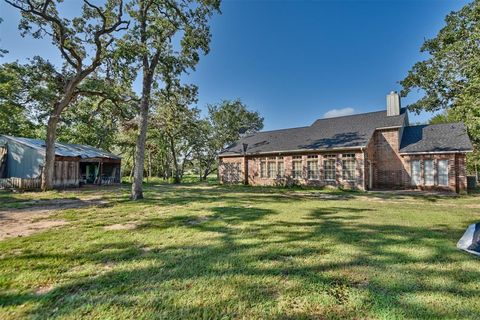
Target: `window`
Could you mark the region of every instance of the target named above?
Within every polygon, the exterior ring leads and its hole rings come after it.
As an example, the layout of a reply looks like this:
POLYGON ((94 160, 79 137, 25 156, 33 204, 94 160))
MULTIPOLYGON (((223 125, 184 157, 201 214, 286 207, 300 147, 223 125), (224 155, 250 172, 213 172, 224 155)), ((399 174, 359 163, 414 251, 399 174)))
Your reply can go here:
POLYGON ((324 176, 325 180, 335 180, 336 172, 336 156, 334 155, 326 155, 324 156, 325 160, 323 161, 324 171, 324 176))
POLYGON ((269 179, 273 179, 276 178, 276 162, 272 161, 269 161, 267 164, 268 177, 269 179))
POLYGON ((411 173, 412 185, 413 185, 417 186, 421 184, 420 164, 420 161, 416 160, 411 162, 411 173))
POLYGON ((277 162, 277 176, 280 177, 284 177, 285 172, 284 168, 284 164, 283 157, 279 157, 282 159, 277 162))
POLYGON ((296 160, 292 162, 292 177, 295 179, 300 179, 302 176, 302 161, 296 160))
POLYGON ((355 179, 355 171, 356 169, 355 154, 343 154, 342 157, 342 176, 343 180, 350 181, 356 180, 355 179))
POLYGON ((302 158, 302 156, 293 156, 292 159, 296 159, 301 160, 302 158))
POLYGON ((318 160, 316 159, 314 160, 308 160, 307 163, 307 175, 308 179, 313 180, 317 180, 318 178, 318 160))
POLYGON ((264 161, 263 160, 260 164, 260 176, 261 178, 265 178, 267 177, 266 162, 264 161))
POLYGON ((438 163, 438 184, 442 186, 448 186, 448 160, 439 160, 438 163))
POLYGON ((425 185, 430 186, 434 185, 434 171, 433 160, 425 160, 424 163, 424 173, 425 185))

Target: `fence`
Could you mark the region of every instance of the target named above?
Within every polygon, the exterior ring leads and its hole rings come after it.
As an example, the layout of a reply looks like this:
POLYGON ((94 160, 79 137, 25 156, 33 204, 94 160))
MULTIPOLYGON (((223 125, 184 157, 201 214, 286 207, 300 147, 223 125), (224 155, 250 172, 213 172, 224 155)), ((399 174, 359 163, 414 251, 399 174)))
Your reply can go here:
POLYGON ((41 179, 39 178, 6 178, 4 179, 0 179, 0 189, 13 189, 30 190, 39 189, 41 186, 41 179))

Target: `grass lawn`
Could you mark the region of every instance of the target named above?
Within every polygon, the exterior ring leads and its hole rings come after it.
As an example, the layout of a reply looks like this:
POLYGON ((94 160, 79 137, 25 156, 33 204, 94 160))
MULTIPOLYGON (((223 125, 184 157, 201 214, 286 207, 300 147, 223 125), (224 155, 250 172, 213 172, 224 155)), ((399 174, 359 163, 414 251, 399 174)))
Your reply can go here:
POLYGON ((94 197, 103 199, 101 205, 57 210, 48 219, 66 220, 68 224, 23 237, 8 238, 0 241, 0 318, 116 318, 215 319, 378 318, 382 319, 409 318, 480 318, 480 259, 456 250, 455 245, 468 224, 480 220, 480 194, 461 197, 409 196, 330 191, 222 186, 207 184, 168 185, 151 183, 146 188, 146 200, 135 202, 128 201, 128 187, 78 190, 63 192, 13 194, 0 192, 0 209, 18 210, 61 198, 77 199, 87 203, 94 197))

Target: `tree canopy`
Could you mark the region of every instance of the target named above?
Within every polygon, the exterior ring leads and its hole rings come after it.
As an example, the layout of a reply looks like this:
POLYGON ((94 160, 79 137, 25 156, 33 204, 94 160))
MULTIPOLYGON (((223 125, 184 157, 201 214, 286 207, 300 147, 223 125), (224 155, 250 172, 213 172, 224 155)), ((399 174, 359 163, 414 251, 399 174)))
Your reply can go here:
POLYGON ((432 121, 461 121, 465 123, 476 150, 474 155, 469 156, 469 162, 470 168, 480 160, 478 153, 480 145, 480 0, 475 0, 458 11, 450 13, 445 19, 446 24, 434 38, 426 40, 422 46, 420 51, 428 54, 429 58, 416 63, 408 73, 407 77, 400 82, 403 87, 402 95, 405 96, 415 89, 423 93, 423 97, 408 107, 412 110, 418 112, 423 110, 432 112, 441 110, 445 111, 444 115, 438 116, 432 121))

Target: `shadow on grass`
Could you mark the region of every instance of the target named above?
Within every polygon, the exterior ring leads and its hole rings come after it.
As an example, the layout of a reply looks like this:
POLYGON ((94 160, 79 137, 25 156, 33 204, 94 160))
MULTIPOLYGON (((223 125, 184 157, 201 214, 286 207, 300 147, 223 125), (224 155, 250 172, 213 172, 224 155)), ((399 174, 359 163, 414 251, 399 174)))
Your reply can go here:
MULTIPOLYGON (((480 277, 479 270, 462 270, 460 262, 468 257, 456 251, 452 245, 460 232, 439 224, 430 229, 409 226, 365 224, 359 222, 364 215, 373 214, 375 210, 351 207, 331 207, 312 210, 302 219, 294 222, 268 218, 279 213, 273 210, 238 205, 234 207, 219 206, 210 209, 210 213, 204 217, 186 215, 148 220, 137 228, 144 231, 161 233, 168 228, 184 229, 186 235, 193 231, 212 234, 212 242, 189 245, 171 245, 146 251, 141 243, 123 240, 105 243, 88 244, 83 251, 63 255, 26 253, 11 258, 38 262, 44 259, 64 259, 70 265, 79 261, 96 264, 101 270, 94 276, 75 278, 44 294, 0 293, 0 306, 17 306, 30 301, 36 302, 31 314, 40 317, 73 317, 80 315, 87 317, 92 310, 129 309, 132 313, 138 307, 146 312, 169 318, 202 318, 241 317, 250 309, 263 305, 275 309, 281 296, 288 297, 288 289, 283 288, 284 283, 295 282, 301 287, 296 293, 323 294, 330 303, 326 306, 312 302, 299 309, 295 296, 283 301, 286 305, 276 311, 258 310, 246 317, 290 318, 373 317, 383 314, 401 315, 408 318, 473 317, 478 311, 466 306, 462 309, 438 310, 425 303, 405 299, 410 295, 453 295, 462 299, 476 299, 480 293, 478 286, 472 286, 480 277), (426 252, 422 255, 413 255, 408 248, 422 248, 426 252), (132 263, 145 263, 140 267, 109 268, 132 263), (345 249, 345 257, 338 253, 348 247, 355 249, 351 256, 345 249), (355 302, 354 297, 362 292, 363 300, 355 302), (139 298, 145 296, 149 298, 143 305, 139 298), (443 284, 436 283, 433 279, 443 279, 443 284), (381 277, 382 272, 393 277, 381 277), (453 262, 456 266, 444 267, 453 262)), ((197 190, 196 201, 204 201, 216 191, 197 190)), ((259 200, 253 194, 250 202, 259 200)), ((280 201, 273 195, 271 201, 280 201)))

